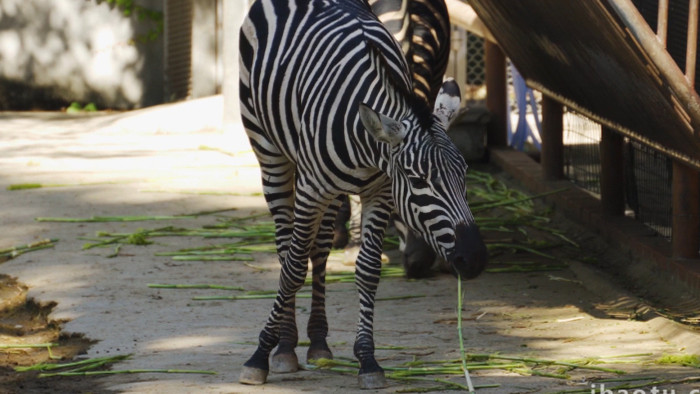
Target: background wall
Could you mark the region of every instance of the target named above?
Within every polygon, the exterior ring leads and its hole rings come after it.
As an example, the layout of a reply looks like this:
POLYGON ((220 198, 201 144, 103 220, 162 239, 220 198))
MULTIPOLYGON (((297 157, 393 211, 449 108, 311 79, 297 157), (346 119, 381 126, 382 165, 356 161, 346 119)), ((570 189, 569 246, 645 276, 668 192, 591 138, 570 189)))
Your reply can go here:
POLYGON ((247 12, 252 0, 225 0, 223 10, 223 24, 224 42, 223 51, 224 83, 222 89, 224 101, 224 117, 223 121, 225 130, 236 132, 241 123, 239 103, 239 79, 238 75, 239 71, 239 59, 238 52, 239 48, 238 44, 240 27, 247 12))
POLYGON ((153 19, 162 16, 163 0, 137 0, 134 4, 153 13, 141 20, 135 13, 127 17, 121 8, 110 6, 106 0, 1 0, 0 5, 0 109, 28 109, 35 108, 54 109, 74 101, 82 103, 94 102, 99 108, 126 109, 151 105, 163 102, 163 37, 158 31, 158 22, 153 19))

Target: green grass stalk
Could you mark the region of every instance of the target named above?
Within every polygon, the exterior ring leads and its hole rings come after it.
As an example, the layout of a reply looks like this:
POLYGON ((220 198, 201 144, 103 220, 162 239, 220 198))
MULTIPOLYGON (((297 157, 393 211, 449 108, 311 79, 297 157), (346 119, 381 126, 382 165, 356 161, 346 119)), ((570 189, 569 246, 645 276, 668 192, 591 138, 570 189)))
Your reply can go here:
POLYGON ((173 220, 188 219, 193 219, 197 216, 149 216, 143 215, 141 216, 95 216, 88 218, 73 218, 51 217, 39 217, 35 218, 35 221, 40 222, 50 222, 73 223, 94 223, 117 222, 151 221, 173 220))
POLYGON ((39 343, 37 344, 0 344, 0 349, 13 349, 34 348, 49 348, 54 347, 60 345, 56 343, 39 343))
POLYGON ((72 372, 68 371, 64 372, 46 373, 39 374, 38 377, 43 378, 61 376, 67 377, 70 376, 90 376, 105 375, 128 374, 153 373, 183 374, 199 374, 214 375, 218 373, 214 371, 198 370, 163 369, 131 369, 129 370, 119 370, 97 371, 82 371, 72 372))
POLYGON ((498 207, 503 207, 521 204, 526 202, 558 193, 568 190, 570 188, 563 188, 551 191, 517 199, 515 200, 511 200, 495 202, 491 202, 483 204, 473 204, 472 212, 474 213, 498 207))
POLYGON ((45 239, 39 241, 23 245, 15 246, 3 249, 0 249, 0 263, 13 259, 23 254, 35 251, 54 247, 58 239, 45 239))
POLYGON ((462 291, 461 282, 461 277, 458 273, 457 278, 458 306, 457 313, 457 326, 460 351, 462 365, 462 369, 464 373, 467 384, 467 388, 469 393, 474 393, 475 389, 472 383, 467 365, 466 358, 466 352, 465 352, 463 335, 462 326, 462 317, 463 299, 464 295, 462 291))
POLYGON ((511 243, 487 243, 486 246, 490 253, 492 250, 505 249, 513 249, 527 252, 543 257, 553 260, 557 258, 549 254, 541 252, 533 248, 522 245, 511 243))
MULTIPOLYGON (((465 385, 445 379, 437 378, 430 378, 410 376, 395 376, 392 372, 386 377, 394 380, 413 381, 434 382, 441 383, 449 387, 449 389, 453 390, 457 389, 466 391, 471 390, 469 386, 465 385)), ((498 384, 491 384, 489 385, 481 385, 472 387, 472 393, 475 389, 490 388, 496 388, 501 386, 498 384)))
POLYGON ((18 372, 37 371, 47 371, 65 368, 81 367, 93 364, 107 362, 115 362, 124 360, 130 357, 132 355, 118 355, 116 356, 111 356, 87 359, 73 362, 59 364, 57 363, 39 363, 29 366, 22 366, 13 368, 18 372))
POLYGON ((35 189, 45 187, 45 185, 38 183, 23 183, 19 184, 12 184, 7 186, 5 190, 12 191, 22 190, 35 189))
POLYGON ((128 183, 133 181, 107 181, 105 182, 91 182, 72 184, 52 184, 32 183, 28 183, 12 184, 6 187, 7 191, 13 191, 33 189, 44 188, 70 187, 81 186, 90 186, 111 184, 128 183))
POLYGON ((622 375, 626 373, 625 371, 610 368, 587 365, 581 363, 571 362, 566 362, 553 360, 533 358, 501 355, 497 354, 467 354, 467 358, 481 360, 486 359, 503 360, 518 361, 529 364, 566 366, 570 368, 592 370, 617 374, 622 375))
POLYGON ((530 368, 525 367, 523 368, 510 368, 507 370, 526 376, 533 376, 531 375, 546 377, 566 380, 569 379, 569 375, 551 373, 534 370, 530 368))
POLYGON ((171 258, 176 261, 256 261, 252 256, 215 256, 189 255, 181 256, 183 255, 178 255, 171 258))
MULTIPOLYGON (((193 297, 192 300, 199 301, 227 300, 245 300, 268 299, 274 299, 278 296, 275 294, 245 294, 247 295, 231 296, 203 296, 193 297)), ((298 293, 295 298, 311 298, 311 294, 305 293, 298 293)))
POLYGON ((45 239, 39 241, 27 244, 15 246, 3 249, 0 249, 0 255, 10 253, 20 252, 24 250, 37 248, 38 247, 51 247, 53 243, 58 242, 58 239, 45 239))
POLYGON ((244 291, 245 289, 241 287, 235 286, 229 286, 209 284, 154 284, 152 283, 147 285, 149 288, 170 289, 210 289, 227 290, 244 291))
POLYGON ((412 295, 396 296, 384 297, 376 298, 375 301, 382 301, 399 300, 406 299, 419 298, 426 297, 426 295, 420 294, 416 295, 412 295))

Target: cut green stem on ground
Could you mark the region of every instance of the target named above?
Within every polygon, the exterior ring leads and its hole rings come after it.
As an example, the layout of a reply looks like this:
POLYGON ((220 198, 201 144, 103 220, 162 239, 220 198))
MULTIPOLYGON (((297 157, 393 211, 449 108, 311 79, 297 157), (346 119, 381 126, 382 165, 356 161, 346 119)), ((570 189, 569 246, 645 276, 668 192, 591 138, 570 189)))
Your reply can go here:
POLYGON ((530 201, 547 196, 569 190, 569 188, 563 188, 555 190, 514 200, 497 202, 491 202, 483 204, 472 204, 472 212, 474 213, 498 207, 502 207, 521 204, 530 201))
POLYGON ((129 370, 116 370, 94 371, 82 371, 72 372, 68 371, 64 372, 46 373, 39 374, 38 377, 43 378, 61 376, 67 377, 72 376, 90 376, 105 375, 128 374, 156 373, 179 374, 197 374, 214 375, 218 373, 214 371, 200 370, 161 369, 131 369, 129 370))
POLYGON ((38 371, 42 372, 37 377, 44 378, 62 376, 86 376, 107 375, 124 374, 147 373, 162 373, 185 374, 216 374, 216 371, 175 369, 140 369, 118 370, 95 370, 110 364, 125 360, 131 357, 131 355, 119 355, 94 358, 65 363, 40 363, 25 367, 15 367, 15 371, 19 372, 38 371), (45 372, 47 371, 56 371, 58 372, 45 372), (57 371, 61 369, 64 371, 57 371))
POLYGON ((34 371, 47 371, 66 368, 83 367, 87 365, 104 365, 107 363, 112 363, 124 360, 130 358, 131 355, 119 355, 115 356, 111 356, 87 359, 73 362, 58 364, 60 363, 40 363, 25 367, 15 367, 15 371, 19 372, 34 371))
POLYGON ((45 239, 39 241, 23 245, 14 246, 9 248, 0 249, 0 262, 2 262, 10 260, 26 253, 54 247, 56 242, 58 242, 58 239, 45 239))
POLYGON ((154 221, 171 220, 194 219, 200 216, 211 215, 236 210, 236 208, 228 208, 224 209, 202 211, 189 214, 171 215, 155 215, 111 216, 94 216, 87 218, 53 217, 39 217, 35 218, 35 221, 40 222, 53 222, 76 223, 112 222, 154 221))
POLYGON ((0 349, 12 349, 33 348, 49 348, 54 347, 59 345, 56 343, 39 343, 37 344, 0 344, 0 349))
MULTIPOLYGON (((269 299, 275 299, 277 296, 276 291, 275 294, 248 294, 236 296, 205 296, 193 297, 192 300, 199 301, 227 300, 246 300, 269 299)), ((311 298, 311 294, 305 293, 297 293, 295 298, 311 298)))
POLYGON ((227 290, 244 291, 245 289, 241 287, 237 286, 229 286, 209 284, 148 284, 148 288, 173 289, 210 289, 227 290))
POLYGON ((457 324, 458 336, 460 351, 462 365, 462 369, 464 373, 469 393, 474 393, 474 387, 472 383, 468 368, 467 366, 462 327, 462 317, 463 299, 464 295, 462 291, 461 284, 461 278, 459 274, 457 276, 458 307, 457 310, 457 324))

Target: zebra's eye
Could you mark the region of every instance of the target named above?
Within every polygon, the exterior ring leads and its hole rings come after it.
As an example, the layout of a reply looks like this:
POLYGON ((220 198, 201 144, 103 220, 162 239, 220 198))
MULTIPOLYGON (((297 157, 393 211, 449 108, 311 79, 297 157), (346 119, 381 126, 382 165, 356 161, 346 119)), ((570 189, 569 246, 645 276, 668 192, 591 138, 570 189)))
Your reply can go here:
POLYGON ((420 177, 414 176, 409 176, 408 178, 413 188, 417 189, 421 189, 428 188, 429 186, 428 182, 424 179, 420 177))
POLYGON ((439 172, 435 171, 434 171, 431 176, 431 182, 434 184, 438 184, 442 183, 442 178, 439 172))

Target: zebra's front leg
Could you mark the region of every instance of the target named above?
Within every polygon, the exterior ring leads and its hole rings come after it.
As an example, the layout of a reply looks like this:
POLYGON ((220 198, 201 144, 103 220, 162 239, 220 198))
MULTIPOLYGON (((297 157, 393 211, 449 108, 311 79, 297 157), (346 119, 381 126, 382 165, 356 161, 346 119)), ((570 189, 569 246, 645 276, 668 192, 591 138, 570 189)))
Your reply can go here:
MULTIPOLYGON (((312 253, 313 273, 311 315, 308 322, 307 331, 310 343, 307 353, 307 361, 323 358, 332 359, 333 355, 326 341, 328 326, 325 310, 325 274, 326 260, 330 251, 312 253)), ((271 370, 276 373, 285 373, 296 372, 299 368, 298 358, 295 351, 298 341, 298 333, 295 316, 295 299, 293 298, 285 309, 280 326, 280 338, 277 349, 271 358, 271 370)))
POLYGON ((362 238, 360 250, 356 264, 355 280, 359 295, 360 303, 360 312, 357 336, 354 346, 354 353, 360 364, 358 380, 361 389, 374 389, 386 387, 384 372, 377 362, 374 355, 373 322, 375 297, 381 273, 381 257, 384 234, 389 220, 391 208, 389 202, 391 197, 388 191, 383 194, 376 193, 369 201, 362 200, 363 207, 362 214, 362 238))
MULTIPOLYGON (((238 382, 249 384, 261 384, 265 383, 269 369, 268 358, 273 348, 280 343, 282 329, 294 324, 294 301, 296 293, 303 285, 308 269, 308 262, 311 245, 315 237, 324 212, 329 203, 328 199, 319 198, 316 188, 303 181, 303 176, 297 176, 294 205, 294 223, 291 240, 286 250, 281 267, 278 293, 272 310, 264 327, 259 336, 259 343, 255 352, 244 365, 238 382)), ((290 331, 284 336, 289 343, 285 344, 294 354, 294 346, 289 344, 293 341, 296 346, 296 327, 294 331, 290 331)))
POLYGON ((277 373, 289 373, 298 371, 299 367, 298 358, 296 354, 295 349, 298 343, 298 333, 296 321, 295 297, 292 297, 283 310, 283 314, 281 317, 279 332, 279 341, 277 349, 271 358, 271 371, 277 373))
POLYGON ((310 345, 307 354, 307 361, 321 359, 332 359, 333 355, 327 343, 328 326, 325 308, 325 283, 326 265, 329 254, 334 241, 334 227, 338 225, 336 220, 337 212, 346 197, 340 196, 332 202, 324 214, 311 254, 312 270, 312 298, 311 313, 307 328, 307 333, 310 340, 310 345))

